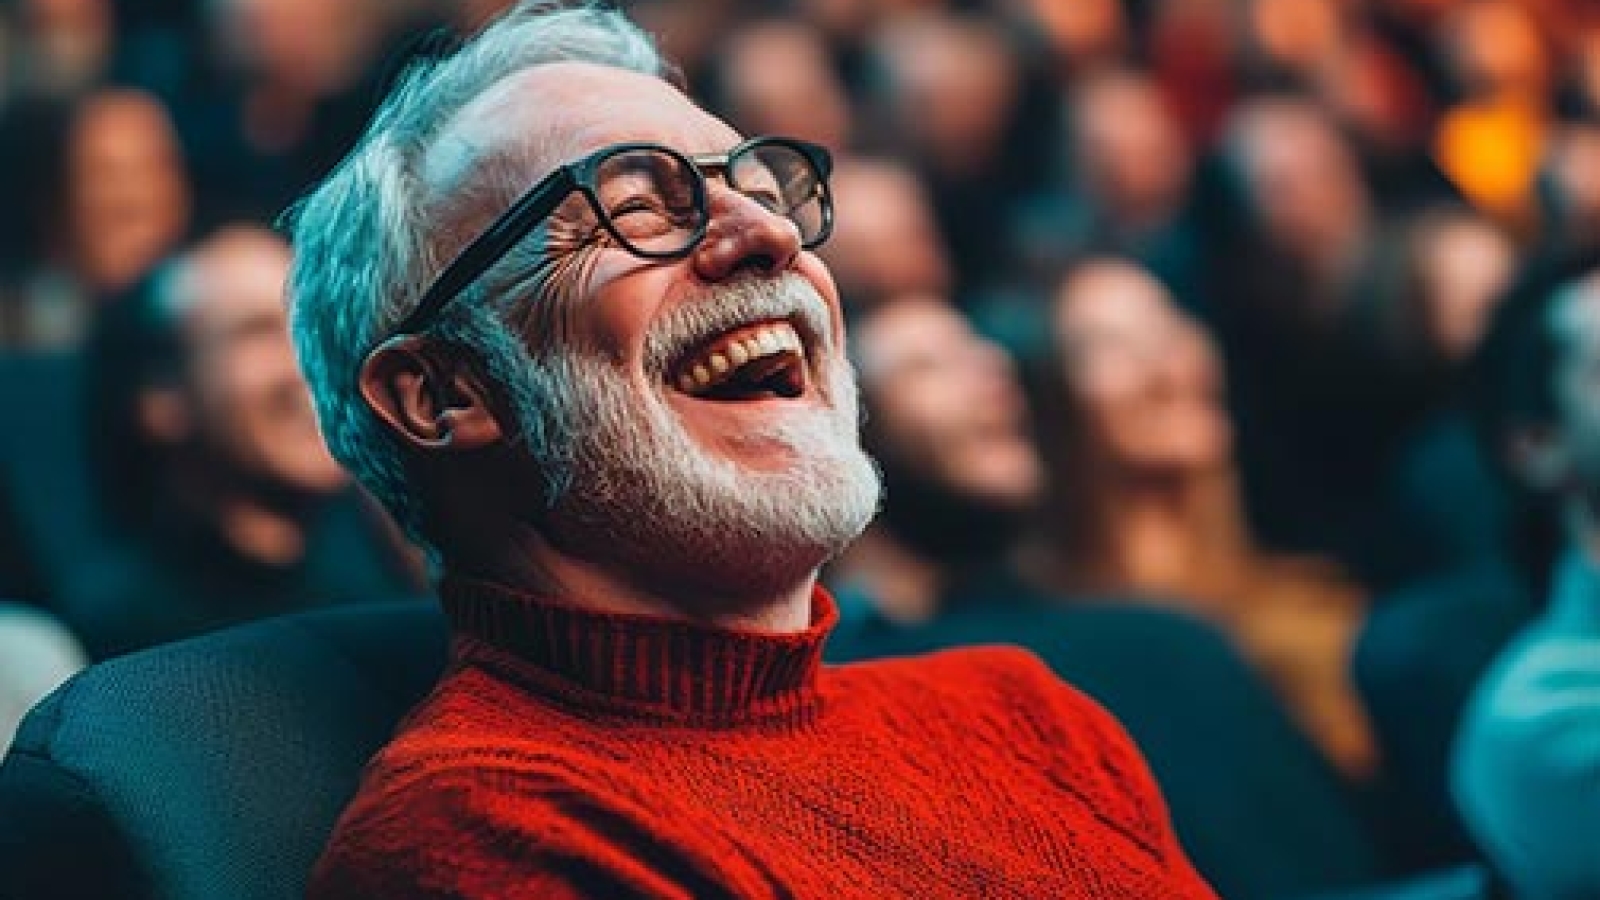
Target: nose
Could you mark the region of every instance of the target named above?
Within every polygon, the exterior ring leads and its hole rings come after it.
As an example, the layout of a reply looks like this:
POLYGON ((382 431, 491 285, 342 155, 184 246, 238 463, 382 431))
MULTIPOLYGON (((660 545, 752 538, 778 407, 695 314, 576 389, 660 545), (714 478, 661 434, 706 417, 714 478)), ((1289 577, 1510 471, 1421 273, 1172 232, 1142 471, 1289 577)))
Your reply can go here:
POLYGON ((719 282, 746 272, 773 275, 790 268, 801 250, 801 240, 798 228, 790 219, 767 209, 755 200, 723 184, 708 185, 709 224, 706 235, 693 254, 695 272, 707 282, 719 282))

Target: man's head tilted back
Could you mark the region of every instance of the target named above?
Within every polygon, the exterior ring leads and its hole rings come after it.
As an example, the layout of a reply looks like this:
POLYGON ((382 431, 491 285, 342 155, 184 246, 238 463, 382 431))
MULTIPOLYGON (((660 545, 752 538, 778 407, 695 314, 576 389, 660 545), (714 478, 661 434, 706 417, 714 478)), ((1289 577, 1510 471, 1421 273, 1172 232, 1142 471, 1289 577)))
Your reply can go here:
POLYGON ((800 627, 792 615, 769 616, 774 598, 806 596, 817 568, 862 529, 877 506, 878 478, 858 444, 855 387, 844 353, 839 301, 830 275, 812 252, 832 227, 826 153, 798 141, 744 137, 691 102, 672 83, 650 39, 614 11, 521 4, 452 56, 411 70, 384 104, 360 146, 299 208, 293 223, 297 257, 290 280, 291 326, 331 449, 414 533, 437 549, 447 571, 504 578, 608 606, 800 627))

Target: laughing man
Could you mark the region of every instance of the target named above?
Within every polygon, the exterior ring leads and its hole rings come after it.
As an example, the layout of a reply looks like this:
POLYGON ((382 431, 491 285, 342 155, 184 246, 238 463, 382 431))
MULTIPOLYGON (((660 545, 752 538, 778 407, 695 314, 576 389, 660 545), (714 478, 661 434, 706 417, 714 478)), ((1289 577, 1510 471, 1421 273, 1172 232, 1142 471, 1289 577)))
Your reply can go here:
POLYGON ((1181 851, 1142 759, 1112 719, 1020 650, 988 649, 833 668, 819 662, 837 608, 816 582, 817 569, 865 527, 879 500, 877 473, 859 446, 853 375, 845 359, 838 293, 814 250, 832 228, 828 153, 798 140, 740 136, 678 91, 649 39, 616 12, 522 5, 451 56, 412 71, 385 103, 359 148, 298 210, 290 291, 295 339, 331 448, 436 556, 454 656, 439 686, 371 764, 313 877, 313 898, 917 897, 1212 898, 1181 851))

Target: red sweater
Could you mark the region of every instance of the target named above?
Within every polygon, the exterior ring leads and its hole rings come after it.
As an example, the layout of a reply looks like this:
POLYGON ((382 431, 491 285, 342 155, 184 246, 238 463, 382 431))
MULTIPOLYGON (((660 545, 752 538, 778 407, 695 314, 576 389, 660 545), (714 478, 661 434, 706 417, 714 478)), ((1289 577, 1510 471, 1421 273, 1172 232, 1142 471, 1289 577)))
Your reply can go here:
POLYGON ((831 598, 817 590, 811 629, 799 634, 766 635, 551 605, 480 583, 455 581, 442 592, 456 634, 454 663, 432 695, 373 762, 313 876, 314 900, 434 898, 1010 898, 1172 900, 1214 897, 1180 850, 1157 790, 1138 752, 1111 717, 1020 649, 953 650, 921 658, 823 667, 821 644, 838 617, 831 598))

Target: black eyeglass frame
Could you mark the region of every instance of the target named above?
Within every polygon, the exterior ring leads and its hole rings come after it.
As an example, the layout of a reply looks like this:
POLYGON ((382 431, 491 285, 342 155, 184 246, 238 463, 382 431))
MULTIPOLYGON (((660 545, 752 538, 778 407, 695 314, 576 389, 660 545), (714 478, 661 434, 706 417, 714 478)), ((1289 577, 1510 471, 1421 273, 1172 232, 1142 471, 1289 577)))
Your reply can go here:
POLYGON ((758 135, 721 154, 689 155, 649 141, 612 144, 576 161, 558 167, 524 193, 445 267, 424 293, 414 308, 383 340, 420 333, 467 288, 556 210, 574 190, 582 193, 602 226, 626 251, 645 259, 675 259, 687 256, 703 241, 710 222, 706 184, 707 173, 728 172, 734 160, 765 146, 780 145, 796 151, 811 165, 817 176, 816 195, 822 218, 818 233, 807 240, 802 234, 802 248, 812 251, 831 236, 834 214, 829 181, 832 171, 831 153, 820 145, 793 138, 758 135), (594 177, 602 164, 618 154, 640 150, 663 152, 677 159, 694 177, 690 184, 693 203, 700 215, 693 232, 682 248, 662 251, 642 249, 619 233, 599 197, 594 177))

